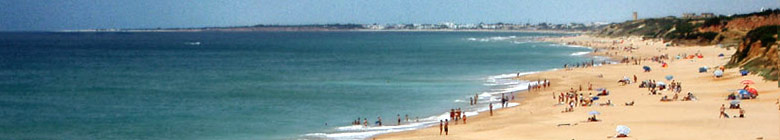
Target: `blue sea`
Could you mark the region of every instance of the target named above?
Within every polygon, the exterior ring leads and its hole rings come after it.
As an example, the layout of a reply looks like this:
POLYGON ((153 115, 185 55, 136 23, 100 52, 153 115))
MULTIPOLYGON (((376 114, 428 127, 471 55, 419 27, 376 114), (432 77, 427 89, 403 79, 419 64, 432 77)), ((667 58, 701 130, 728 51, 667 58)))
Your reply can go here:
POLYGON ((230 32, 132 33, 124 32, 102 33, 16 32, 0 33, 0 139, 231 139, 361 139, 384 133, 416 129, 438 123, 439 119, 448 118, 444 114, 452 108, 462 108, 471 116, 487 109, 484 104, 469 106, 469 97, 480 95, 480 103, 494 102, 501 93, 521 93, 530 82, 510 79, 516 75, 561 68, 564 64, 588 61, 594 58, 584 54, 589 48, 534 41, 540 37, 569 36, 573 34, 504 32, 230 32), (368 118, 370 127, 352 126, 351 122, 358 118, 368 118), (374 126, 377 117, 382 117, 385 127, 374 126), (402 126, 396 123, 398 114, 404 119, 402 126), (409 123, 404 117, 409 114, 409 123))

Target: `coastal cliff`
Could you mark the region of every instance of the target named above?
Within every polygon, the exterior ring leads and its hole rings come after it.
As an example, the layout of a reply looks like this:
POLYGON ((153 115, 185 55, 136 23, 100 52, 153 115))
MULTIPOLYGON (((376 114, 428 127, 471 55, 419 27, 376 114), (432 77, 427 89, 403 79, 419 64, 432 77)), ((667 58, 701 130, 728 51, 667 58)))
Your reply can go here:
POLYGON ((778 80, 778 66, 780 66, 780 58, 778 55, 778 46, 780 42, 778 42, 778 34, 780 31, 780 25, 771 25, 769 26, 762 26, 749 31, 737 48, 737 50, 729 62, 729 67, 740 67, 762 76, 769 80, 778 80))
POLYGON ((716 45, 728 48, 736 48, 737 50, 729 62, 729 67, 739 67, 750 71, 751 73, 760 75, 769 80, 778 80, 778 66, 780 66, 780 57, 778 57, 778 43, 777 41, 780 23, 780 9, 772 9, 759 12, 727 16, 718 16, 706 18, 681 18, 671 17, 643 19, 612 24, 600 30, 593 31, 591 34, 598 36, 611 37, 634 36, 640 36, 646 39, 660 39, 673 45, 716 45))

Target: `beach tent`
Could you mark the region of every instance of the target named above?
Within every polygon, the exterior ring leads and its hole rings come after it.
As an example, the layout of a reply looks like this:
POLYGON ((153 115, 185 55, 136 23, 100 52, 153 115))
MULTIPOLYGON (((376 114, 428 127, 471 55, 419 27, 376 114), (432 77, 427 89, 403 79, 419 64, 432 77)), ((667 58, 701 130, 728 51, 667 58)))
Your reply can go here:
POLYGON ((651 68, 648 66, 643 66, 644 71, 647 72, 651 71, 651 68))
POLYGON ((724 57, 724 55, 725 54, 721 53, 717 56, 720 57, 724 57))
POLYGON ((715 76, 718 77, 718 78, 723 76, 723 71, 721 70, 716 70, 714 73, 715 76))
POLYGON ((702 73, 707 72, 707 67, 700 67, 699 69, 699 73, 702 73))
POLYGON ((741 75, 744 76, 748 75, 749 71, 747 70, 740 70, 741 75))
POLYGON ((628 135, 630 132, 630 128, 624 125, 620 125, 616 127, 616 130, 618 134, 628 135))
POLYGON ((672 75, 669 75, 665 76, 665 79, 668 80, 672 80, 673 78, 673 76, 672 75))

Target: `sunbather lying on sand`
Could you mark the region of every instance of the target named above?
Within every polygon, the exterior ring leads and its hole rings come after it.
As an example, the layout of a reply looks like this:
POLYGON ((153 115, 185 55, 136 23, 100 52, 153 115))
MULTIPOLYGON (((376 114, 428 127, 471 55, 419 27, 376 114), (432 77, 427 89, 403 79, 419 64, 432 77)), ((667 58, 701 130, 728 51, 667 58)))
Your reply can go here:
POLYGON ((633 106, 635 102, 633 101, 625 103, 626 106, 633 106))
POLYGON ((613 104, 612 105, 611 100, 609 100, 605 103, 601 104, 598 105, 603 106, 612 106, 613 104))
POLYGON ((667 102, 674 101, 672 99, 668 99, 668 96, 664 95, 666 96, 664 96, 659 100, 662 102, 667 102))

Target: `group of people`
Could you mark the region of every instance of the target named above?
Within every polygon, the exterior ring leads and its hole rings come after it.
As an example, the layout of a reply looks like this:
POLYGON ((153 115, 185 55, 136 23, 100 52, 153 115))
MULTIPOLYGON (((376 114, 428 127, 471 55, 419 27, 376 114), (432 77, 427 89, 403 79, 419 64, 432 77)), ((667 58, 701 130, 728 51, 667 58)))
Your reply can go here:
MULTIPOLYGON (((355 120, 353 120, 351 124, 354 125, 363 125, 364 127, 368 127, 369 125, 367 118, 363 118, 362 123, 361 122, 361 118, 359 117, 355 120)), ((376 126, 383 126, 383 125, 381 117, 382 116, 377 117, 377 121, 375 123, 376 126)), ((397 114, 397 125, 401 125, 402 123, 402 119, 400 115, 401 114, 397 114)), ((405 122, 409 122, 410 120, 408 113, 405 116, 405 122)), ((419 122, 419 117, 415 117, 416 120, 414 121, 419 122)))
POLYGON ((563 67, 564 69, 569 70, 573 69, 574 68, 584 68, 596 66, 596 64, 600 64, 603 65, 609 63, 606 61, 595 62, 594 60, 592 60, 588 62, 583 62, 572 64, 564 64, 563 67))
MULTIPOLYGON (((730 117, 726 112, 725 104, 722 104, 721 109, 720 107, 720 111, 719 118, 730 118, 730 117)), ((734 116, 734 118, 743 118, 745 117, 744 113, 745 113, 744 109, 743 109, 740 107, 735 107, 737 108, 731 107, 729 108, 732 109, 738 109, 739 111, 739 116, 734 116)))
POLYGON ((456 124, 458 124, 458 121, 462 120, 462 124, 466 124, 467 117, 463 111, 459 108, 457 109, 451 109, 450 114, 450 119, 440 120, 440 124, 439 126, 440 130, 440 134, 441 136, 443 132, 445 134, 443 135, 448 135, 449 126, 449 122, 452 121, 456 124))
MULTIPOLYGON (((569 106, 562 112, 572 112, 574 107, 581 106, 593 106, 594 100, 597 96, 605 96, 610 95, 606 89, 603 89, 594 96, 593 93, 589 93, 587 97, 580 91, 584 91, 581 85, 578 91, 574 88, 570 88, 570 90, 566 92, 561 92, 556 96, 556 92, 553 92, 553 99, 557 99, 558 104, 565 104, 569 106)), ((600 106, 611 106, 613 105, 609 99, 606 103, 601 103, 600 106)), ((591 84, 589 84, 587 91, 592 91, 593 89, 591 84)))
POLYGON ((527 88, 529 92, 530 91, 544 89, 548 87, 550 87, 551 84, 549 80, 547 79, 545 79, 543 80, 540 79, 536 81, 536 84, 531 84, 529 83, 527 88))
POLYGON ((449 111, 450 117, 449 121, 450 120, 453 120, 457 125, 457 121, 462 120, 463 120, 464 125, 466 123, 465 118, 466 120, 466 117, 465 113, 460 109, 462 108, 459 108, 455 109, 451 109, 450 113, 449 111))

